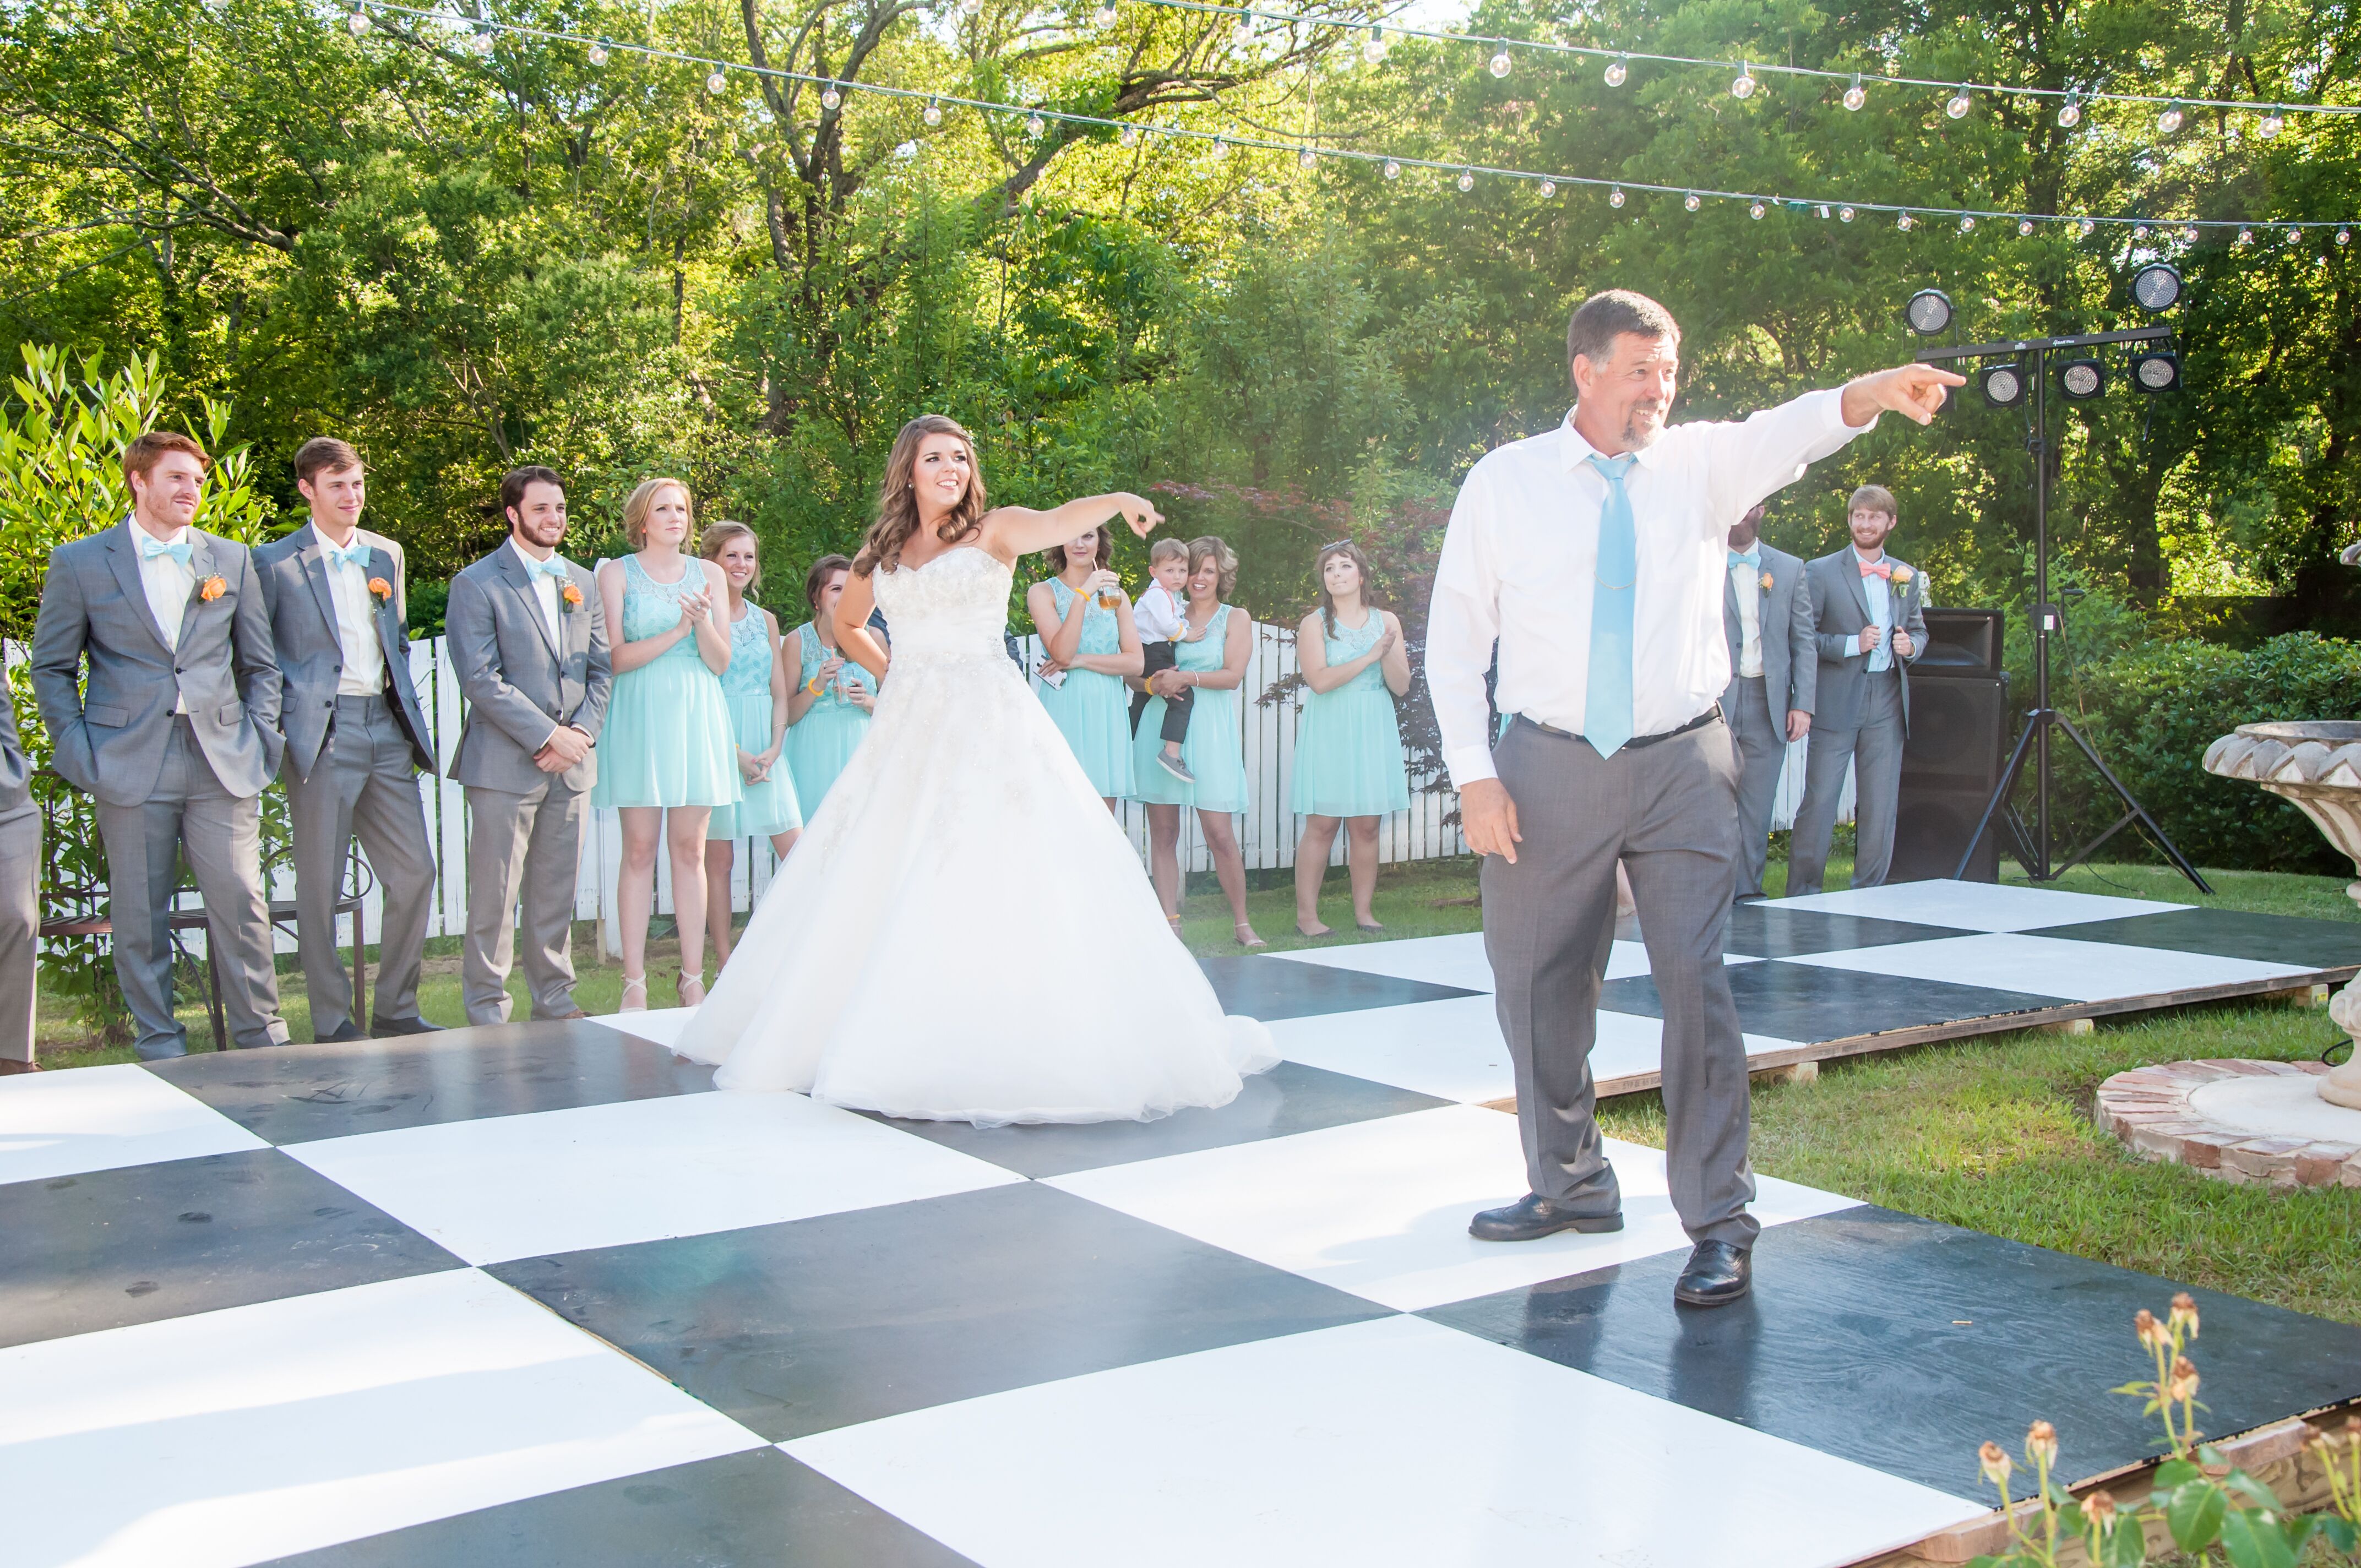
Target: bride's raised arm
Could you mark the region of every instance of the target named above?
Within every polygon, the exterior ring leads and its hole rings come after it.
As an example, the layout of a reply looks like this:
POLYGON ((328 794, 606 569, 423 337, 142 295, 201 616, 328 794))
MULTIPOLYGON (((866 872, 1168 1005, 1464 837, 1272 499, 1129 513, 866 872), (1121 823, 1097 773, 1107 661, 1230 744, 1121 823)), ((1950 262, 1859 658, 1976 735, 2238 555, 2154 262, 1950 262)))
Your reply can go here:
POLYGON ((1074 499, 1049 510, 1010 506, 994 508, 980 521, 983 544, 1006 561, 1051 548, 1120 515, 1137 536, 1144 538, 1164 521, 1155 508, 1140 496, 1128 492, 1115 492, 1074 499))

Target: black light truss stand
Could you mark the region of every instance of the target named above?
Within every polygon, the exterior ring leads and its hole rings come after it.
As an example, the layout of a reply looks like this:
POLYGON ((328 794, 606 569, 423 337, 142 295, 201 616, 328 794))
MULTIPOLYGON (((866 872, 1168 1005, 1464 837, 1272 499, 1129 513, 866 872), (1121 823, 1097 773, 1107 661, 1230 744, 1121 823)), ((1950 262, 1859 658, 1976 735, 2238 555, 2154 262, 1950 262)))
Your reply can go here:
POLYGON ((2047 516, 2049 468, 2047 435, 2047 356, 2053 350, 2158 340, 2173 335, 2170 328, 2158 326, 2103 334, 2009 341, 1922 351, 1916 357, 1925 363, 2031 355, 2032 424, 2026 445, 2035 464, 2035 699, 2004 773, 1969 839, 1955 876, 1964 880, 1976 845, 1998 816, 2015 856, 2034 883, 2051 883, 2086 861, 2123 828, 2137 822, 2197 888, 2210 895, 2213 889, 2065 714, 2051 707, 2049 694, 2049 639, 2059 615, 2050 600, 2047 516), (2054 863, 2051 857, 2051 741, 2053 729, 2062 732, 2081 751, 2126 809, 2111 826, 2054 863), (2011 801, 2030 757, 2035 770, 2034 822, 2026 824, 2011 801))

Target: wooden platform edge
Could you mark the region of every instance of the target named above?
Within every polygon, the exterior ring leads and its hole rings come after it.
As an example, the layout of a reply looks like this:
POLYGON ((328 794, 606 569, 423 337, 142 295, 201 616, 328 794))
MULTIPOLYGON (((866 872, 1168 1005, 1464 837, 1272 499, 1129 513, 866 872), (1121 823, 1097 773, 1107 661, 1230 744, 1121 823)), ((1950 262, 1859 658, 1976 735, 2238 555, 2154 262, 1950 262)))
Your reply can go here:
MULTIPOLYGON (((2312 1431, 2340 1431, 2348 1417, 2361 1417, 2361 1398, 2272 1422, 2215 1443, 2226 1461, 2269 1486, 2292 1513, 2309 1513, 2327 1508, 2332 1497, 2322 1459, 2307 1443, 2312 1431)), ((1921 1568, 1927 1563, 1956 1564, 2006 1550, 2010 1542, 2009 1519, 1995 1507, 1982 1517, 1940 1530, 1902 1547, 1855 1559, 1842 1568, 1921 1568)), ((2125 1508, 2147 1502, 2158 1460, 2147 1460, 2081 1482, 2070 1488, 2078 1498, 2108 1490, 2125 1508)), ((2169 1549, 2172 1543, 2160 1524, 2150 1526, 2150 1552, 2169 1549)), ((2083 1568, 2087 1561, 2078 1543, 2060 1554, 2059 1563, 2083 1568)), ((2020 1521, 2038 1513, 2030 1503, 2020 1503, 2014 1511, 2020 1521)))

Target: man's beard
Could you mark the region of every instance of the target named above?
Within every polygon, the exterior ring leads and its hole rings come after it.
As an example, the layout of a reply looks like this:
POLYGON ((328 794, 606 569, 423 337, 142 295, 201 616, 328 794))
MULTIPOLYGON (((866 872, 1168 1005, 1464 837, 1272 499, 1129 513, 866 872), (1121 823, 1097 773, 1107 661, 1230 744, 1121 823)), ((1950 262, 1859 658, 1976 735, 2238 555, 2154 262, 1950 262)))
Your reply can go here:
POLYGON ((1627 449, 1640 449, 1651 444, 1662 433, 1661 410, 1636 407, 1628 413, 1622 435, 1622 441, 1627 449), (1642 423, 1643 416, 1655 416, 1654 422, 1642 423))

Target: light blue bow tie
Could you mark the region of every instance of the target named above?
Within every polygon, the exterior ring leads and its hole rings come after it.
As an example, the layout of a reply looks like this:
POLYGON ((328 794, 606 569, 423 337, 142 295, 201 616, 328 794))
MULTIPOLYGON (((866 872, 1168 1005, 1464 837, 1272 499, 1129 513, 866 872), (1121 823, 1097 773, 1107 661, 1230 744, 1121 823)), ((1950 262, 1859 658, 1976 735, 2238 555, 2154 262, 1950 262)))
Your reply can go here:
POLYGON ((1728 552, 1728 565, 1730 568, 1734 568, 1741 563, 1752 566, 1759 572, 1761 568, 1761 558, 1759 547, 1743 552, 1732 550, 1728 552))
POLYGON ((554 555, 548 559, 540 561, 527 560, 529 577, 547 577, 561 585, 570 580, 571 574, 570 567, 564 558, 554 555))
POLYGON ((367 571, 372 553, 371 547, 357 543, 348 547, 341 547, 329 543, 324 544, 324 554, 327 564, 333 567, 352 567, 367 571))
POLYGON ((185 538, 178 543, 167 543, 148 535, 141 540, 141 556, 144 561, 170 555, 183 568, 191 567, 192 559, 192 543, 185 538))

